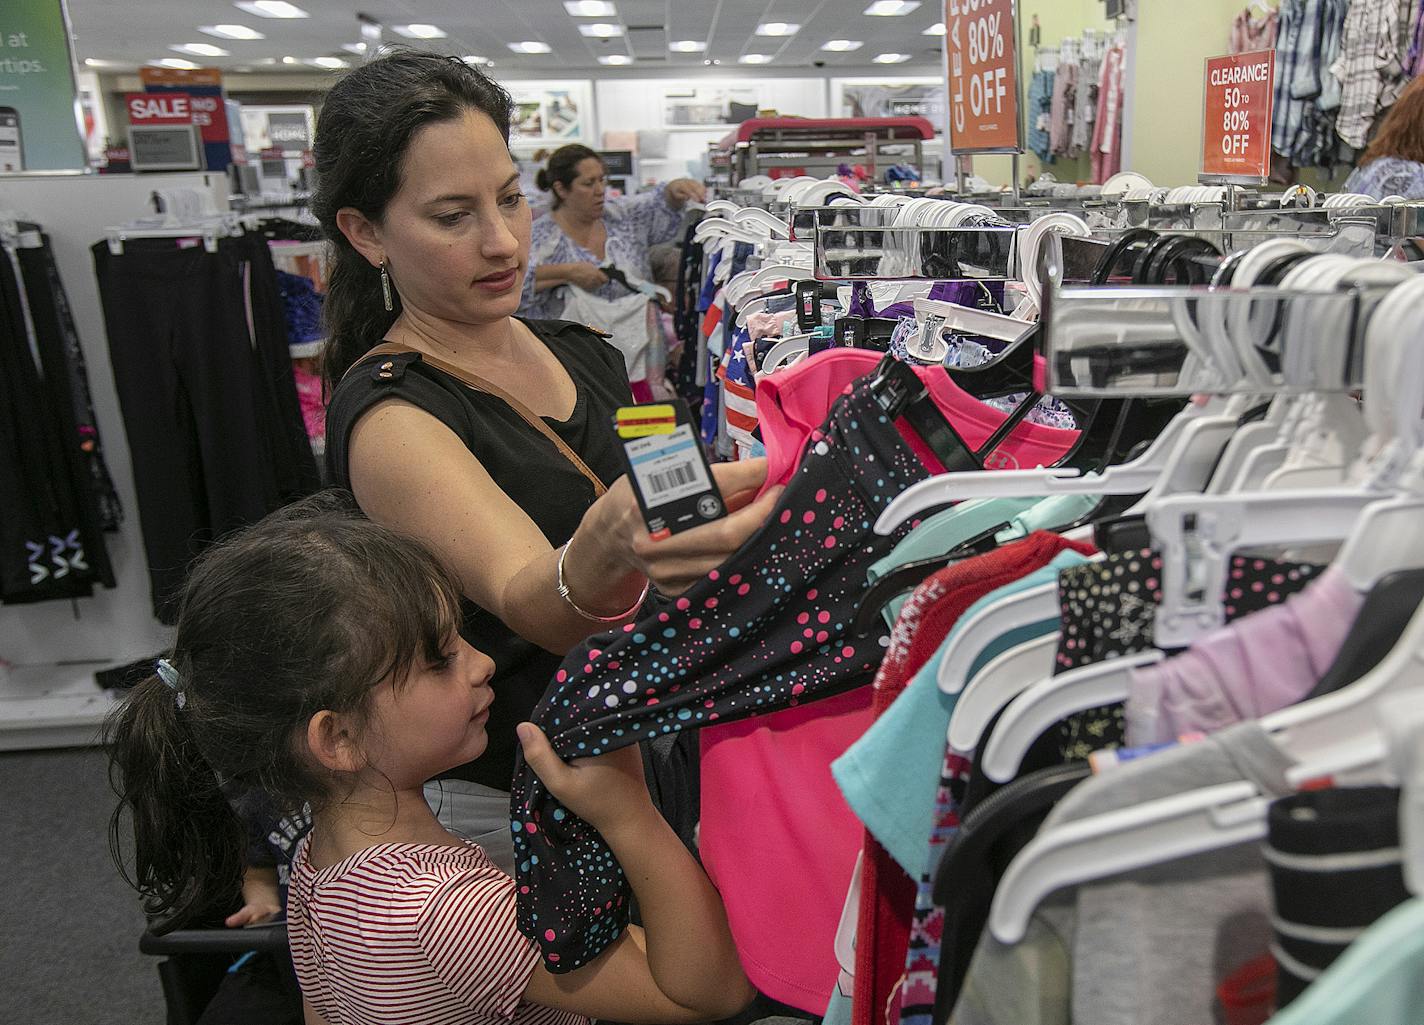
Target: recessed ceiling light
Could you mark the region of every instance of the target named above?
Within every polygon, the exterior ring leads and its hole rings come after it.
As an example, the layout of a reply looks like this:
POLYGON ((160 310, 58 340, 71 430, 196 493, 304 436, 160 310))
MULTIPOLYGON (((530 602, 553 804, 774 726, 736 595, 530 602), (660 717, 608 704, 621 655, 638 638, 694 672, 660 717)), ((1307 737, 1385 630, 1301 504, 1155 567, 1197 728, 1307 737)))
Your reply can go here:
POLYGON ((864 15, 875 16, 903 16, 911 13, 921 6, 920 0, 874 0, 864 11, 864 15))
POLYGON ((368 50, 368 44, 363 42, 342 44, 341 48, 346 51, 354 54, 364 56, 368 50))
POLYGON ((197 70, 200 66, 193 62, 176 58, 165 58, 150 63, 154 65, 177 70, 197 70))
POLYGON ((754 53, 750 54, 745 54, 739 57, 739 63, 748 64, 767 64, 773 59, 771 55, 754 53))
POLYGON ((202 26, 197 30, 202 33, 221 38, 237 40, 260 40, 266 38, 263 34, 244 25, 232 24, 224 24, 222 25, 202 26))
POLYGON ((938 22, 924 30, 922 34, 933 36, 944 36, 946 33, 946 27, 944 22, 938 22))
POLYGON ((525 54, 546 54, 551 52, 551 48, 548 44, 537 41, 523 41, 508 44, 508 48, 514 52, 525 54))
POLYGON ((88 67, 99 68, 116 68, 128 66, 123 62, 91 58, 85 58, 83 63, 88 67))
POLYGON ((882 53, 873 58, 872 62, 879 64, 892 64, 905 62, 911 59, 911 55, 900 53, 882 53))
POLYGON ((285 65, 295 65, 299 63, 298 59, 292 56, 283 56, 281 59, 281 63, 285 65))
POLYGON ((493 61, 488 57, 473 55, 466 55, 461 58, 465 63, 475 65, 492 65, 493 61))
POLYGON ((425 39, 439 39, 447 37, 447 33, 433 24, 416 23, 407 25, 398 25, 392 26, 394 32, 406 38, 425 39))
POLYGON ((755 35, 780 37, 793 35, 800 30, 800 24, 776 22, 758 24, 755 35))
POLYGON ((609 38, 623 35, 624 31, 621 25, 609 23, 597 23, 593 24, 579 24, 579 32, 585 36, 600 38, 609 38))
POLYGON ((598 62, 605 65, 618 66, 623 66, 633 64, 633 58, 626 55, 615 54, 613 55, 598 56, 598 62))
POLYGON ((564 6, 569 15, 573 17, 616 17, 616 9, 614 4, 605 0, 565 0, 564 6))
POLYGON ((846 52, 856 50, 860 48, 864 45, 863 41, 843 39, 832 39, 823 44, 821 49, 825 51, 840 52, 846 52))
POLYGON ((703 41, 693 40, 678 40, 670 42, 669 49, 674 52, 689 53, 704 52, 707 47, 707 43, 703 41))
POLYGON ((309 14, 304 10, 284 0, 237 0, 233 5, 247 13, 266 18, 291 19, 301 19, 308 18, 309 14))
POLYGON ((347 61, 337 57, 332 56, 316 57, 310 61, 312 64, 321 68, 334 70, 347 68, 350 66, 347 61))
POLYGON ((177 52, 209 57, 220 57, 231 56, 229 51, 215 45, 203 43, 186 43, 168 47, 177 52))

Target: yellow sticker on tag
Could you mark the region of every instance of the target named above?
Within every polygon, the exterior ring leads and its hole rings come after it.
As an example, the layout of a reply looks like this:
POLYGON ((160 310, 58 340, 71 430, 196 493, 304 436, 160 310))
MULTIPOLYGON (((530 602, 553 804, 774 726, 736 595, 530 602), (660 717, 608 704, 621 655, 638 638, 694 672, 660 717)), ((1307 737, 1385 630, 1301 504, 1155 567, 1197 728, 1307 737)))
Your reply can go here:
POLYGON ((620 438, 631 439, 671 433, 676 429, 677 423, 676 410, 671 404, 650 404, 641 406, 621 407, 615 412, 615 429, 620 438))
POLYGON ((676 428, 675 422, 668 422, 664 423, 651 423, 620 425, 617 429, 618 436, 623 439, 633 439, 659 435, 665 435, 673 433, 676 428))

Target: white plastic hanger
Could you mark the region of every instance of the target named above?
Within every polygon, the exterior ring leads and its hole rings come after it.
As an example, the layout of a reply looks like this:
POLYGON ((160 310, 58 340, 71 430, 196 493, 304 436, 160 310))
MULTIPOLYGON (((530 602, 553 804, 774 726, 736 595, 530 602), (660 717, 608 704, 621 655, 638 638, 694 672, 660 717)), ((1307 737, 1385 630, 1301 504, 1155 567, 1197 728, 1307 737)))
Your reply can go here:
POLYGON ((877 533, 888 535, 900 525, 927 510, 971 498, 1023 497, 1077 494, 1130 495, 1148 491, 1169 467, 1172 455, 1193 422, 1216 415, 1225 404, 1190 405, 1174 418, 1141 456, 1126 463, 1109 466, 1100 473, 1084 474, 1074 469, 1041 467, 1027 470, 1006 470, 989 473, 970 471, 941 474, 913 485, 894 499, 881 514, 875 526, 877 533))
POLYGON ((772 346, 763 359, 760 373, 771 374, 790 366, 805 358, 809 351, 809 344, 812 337, 810 333, 787 336, 772 346))
POLYGON ((790 228, 788 224, 768 211, 753 207, 740 209, 731 219, 739 226, 767 237, 785 239, 790 239, 790 228))
POLYGON ((1009 704, 989 740, 981 761, 985 774, 999 783, 1013 779, 1032 744, 1048 729, 1074 713, 1127 700, 1132 670, 1161 662, 1165 656, 1163 652, 1153 649, 1101 663, 1081 667, 1037 682, 1021 693, 1009 704))
POLYGON ((1056 582, 1027 589, 1005 597, 983 608, 956 628, 954 639, 946 648, 939 667, 936 683, 942 692, 952 694, 960 692, 966 684, 968 673, 987 641, 1019 628, 1047 620, 1056 620, 1060 613, 1056 582))
POLYGON ((1225 622, 1224 598, 1229 582, 1231 558, 1235 552, 1256 547, 1277 547, 1340 541, 1350 536, 1365 509, 1382 496, 1357 490, 1313 491, 1305 490, 1244 495, 1181 494, 1164 497, 1146 510, 1147 523, 1162 561, 1162 598, 1155 617, 1154 643, 1163 648, 1183 647, 1225 622))
POLYGON ((1057 890, 1199 853, 1259 840, 1266 834, 1266 813, 1271 799, 1262 795, 1253 783, 1242 781, 1213 786, 1072 822, 1040 833, 1016 856, 995 892, 988 926, 1001 943, 1016 944, 1022 940, 1034 911, 1043 899, 1057 890))
POLYGON ((951 749, 962 752, 972 751, 980 744, 985 731, 996 715, 1020 693, 1034 683, 1050 675, 1054 666, 1060 635, 1055 631, 1022 643, 998 655, 983 667, 965 687, 958 698, 951 717, 948 734, 948 744, 951 749))

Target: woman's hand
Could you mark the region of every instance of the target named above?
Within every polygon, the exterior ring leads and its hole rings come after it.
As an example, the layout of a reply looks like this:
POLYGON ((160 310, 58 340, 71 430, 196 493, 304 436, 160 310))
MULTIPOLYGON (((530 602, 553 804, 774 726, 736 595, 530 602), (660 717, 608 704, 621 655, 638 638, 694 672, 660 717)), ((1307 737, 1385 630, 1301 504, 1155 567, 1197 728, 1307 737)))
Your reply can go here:
POLYGON ((644 575, 665 595, 680 594, 722 563, 760 529, 775 506, 784 488, 779 486, 756 498, 766 479, 767 466, 765 458, 713 465, 712 472, 728 508, 728 516, 661 540, 654 540, 650 535, 628 478, 620 478, 586 515, 572 542, 566 568, 574 600, 600 591, 600 581, 618 578, 593 568, 598 563, 619 565, 644 575), (588 568, 583 572, 577 571, 580 564, 588 568))
POLYGON ((640 751, 637 745, 628 746, 597 756, 564 761, 554 752, 544 732, 530 722, 516 727, 526 761, 555 798, 585 821, 602 831, 614 832, 619 824, 649 814, 656 815, 647 790, 640 751))
POLYGON ((669 205, 674 209, 681 209, 690 201, 701 203, 706 201, 706 190, 702 183, 688 178, 683 178, 668 182, 665 187, 664 194, 669 205))
POLYGON ((584 262, 567 264, 567 279, 568 283, 589 292, 595 292, 608 283, 609 279, 595 264, 584 262))

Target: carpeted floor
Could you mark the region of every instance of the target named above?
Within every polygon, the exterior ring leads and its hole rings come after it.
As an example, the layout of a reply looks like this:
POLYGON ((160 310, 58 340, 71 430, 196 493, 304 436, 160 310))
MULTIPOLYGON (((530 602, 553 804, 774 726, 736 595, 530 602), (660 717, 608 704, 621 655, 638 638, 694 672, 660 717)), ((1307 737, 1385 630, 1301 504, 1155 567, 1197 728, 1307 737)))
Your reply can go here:
POLYGON ((0 992, 4 993, 2 1020, 29 1025, 161 1025, 165 1015, 154 960, 138 953, 137 944, 144 922, 136 894, 123 882, 109 858, 106 828, 115 802, 107 782, 105 757, 97 749, 0 753, 0 860, 5 898, 0 901, 0 992))

